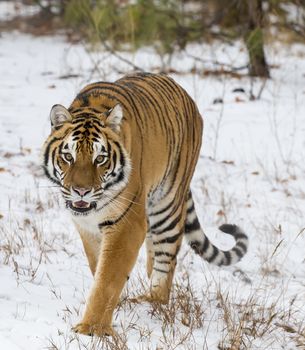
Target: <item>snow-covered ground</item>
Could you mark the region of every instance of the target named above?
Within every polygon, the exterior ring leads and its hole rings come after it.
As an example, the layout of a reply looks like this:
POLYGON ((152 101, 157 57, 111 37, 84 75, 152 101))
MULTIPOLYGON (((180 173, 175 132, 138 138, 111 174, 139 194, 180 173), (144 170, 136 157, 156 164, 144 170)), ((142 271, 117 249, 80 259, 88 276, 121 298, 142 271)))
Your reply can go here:
MULTIPOLYGON (((184 246, 180 254, 170 306, 132 304, 128 299, 140 292, 147 281, 145 275, 145 252, 141 251, 137 264, 123 294, 121 303, 114 316, 114 323, 119 335, 117 339, 98 339, 75 335, 70 329, 81 317, 92 280, 79 238, 61 200, 59 191, 44 178, 39 163, 39 153, 43 142, 50 130, 48 114, 52 105, 58 102, 68 106, 77 92, 87 83, 96 80, 114 80, 130 70, 129 66, 108 53, 88 51, 83 45, 71 45, 60 37, 33 37, 15 33, 7 33, 0 36, 0 308, 0 349, 144 349, 305 349, 305 101, 305 47, 298 45, 287 47, 278 43, 268 47, 268 61, 272 66, 272 79, 265 81, 204 74, 204 69, 212 67, 215 60, 236 66, 243 66, 247 60, 246 54, 239 42, 235 46, 211 45, 190 45, 186 53, 173 56, 172 67, 184 74, 171 74, 196 100, 205 121, 204 140, 200 158, 192 184, 200 220, 208 235, 219 247, 229 249, 234 243, 217 230, 218 225, 225 222, 235 223, 244 228, 250 238, 249 252, 243 260, 234 267, 219 268, 208 265, 184 246), (263 87, 260 99, 250 100, 250 91, 257 97, 263 87), (211 63, 196 61, 189 55, 194 55, 211 63), (212 103, 216 99, 222 99, 223 103, 212 103), (233 92, 241 88, 245 92, 233 92)), ((143 49, 134 54, 121 54, 146 70, 156 70, 162 63, 151 49, 143 49)))

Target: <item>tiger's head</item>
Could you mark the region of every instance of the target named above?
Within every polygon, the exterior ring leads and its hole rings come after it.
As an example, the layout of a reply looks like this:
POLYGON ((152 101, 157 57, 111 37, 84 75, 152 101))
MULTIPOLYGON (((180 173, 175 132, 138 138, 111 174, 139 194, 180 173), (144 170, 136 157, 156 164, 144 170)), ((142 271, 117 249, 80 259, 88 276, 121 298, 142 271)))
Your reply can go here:
POLYGON ((106 112, 102 113, 89 113, 81 109, 74 115, 61 105, 53 105, 50 116, 52 131, 43 148, 43 167, 47 176, 60 187, 67 207, 74 215, 87 215, 100 210, 120 191, 126 186, 131 168, 129 157, 120 140, 120 128, 123 116, 122 106, 118 105, 106 112))

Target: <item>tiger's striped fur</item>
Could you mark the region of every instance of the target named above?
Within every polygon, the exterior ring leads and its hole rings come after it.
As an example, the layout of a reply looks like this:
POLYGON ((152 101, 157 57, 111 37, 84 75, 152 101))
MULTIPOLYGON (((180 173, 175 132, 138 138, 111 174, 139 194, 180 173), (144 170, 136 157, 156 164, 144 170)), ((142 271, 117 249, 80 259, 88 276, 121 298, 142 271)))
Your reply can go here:
POLYGON ((62 193, 82 240, 89 264, 95 280, 82 322, 74 330, 86 334, 112 334, 111 321, 113 312, 125 282, 136 260, 140 247, 145 239, 147 250, 147 272, 151 282, 149 292, 138 299, 166 303, 169 297, 177 256, 183 236, 196 253, 209 262, 220 266, 235 263, 246 253, 248 238, 237 226, 227 224, 219 228, 235 238, 236 244, 230 251, 222 251, 212 245, 201 229, 196 214, 190 188, 190 183, 198 158, 201 145, 203 122, 194 102, 181 86, 165 75, 142 73, 124 77, 114 83, 99 82, 87 86, 80 92, 67 111, 62 105, 55 105, 51 112, 52 132, 45 143, 43 153, 43 165, 47 176, 61 187, 62 193))

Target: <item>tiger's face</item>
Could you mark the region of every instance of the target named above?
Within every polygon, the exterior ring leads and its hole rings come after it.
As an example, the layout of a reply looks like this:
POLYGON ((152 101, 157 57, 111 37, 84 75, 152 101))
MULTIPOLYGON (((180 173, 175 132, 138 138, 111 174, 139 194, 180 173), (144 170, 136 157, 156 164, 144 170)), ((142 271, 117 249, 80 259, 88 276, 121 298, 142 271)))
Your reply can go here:
POLYGON ((55 105, 51 111, 52 132, 44 147, 44 168, 47 175, 54 182, 59 185, 67 207, 73 215, 86 215, 100 210, 120 191, 126 186, 130 170, 130 161, 126 152, 120 141, 119 134, 122 117, 122 108, 118 105, 111 110, 99 116, 86 117, 80 113, 73 119, 71 115, 62 105, 55 105))

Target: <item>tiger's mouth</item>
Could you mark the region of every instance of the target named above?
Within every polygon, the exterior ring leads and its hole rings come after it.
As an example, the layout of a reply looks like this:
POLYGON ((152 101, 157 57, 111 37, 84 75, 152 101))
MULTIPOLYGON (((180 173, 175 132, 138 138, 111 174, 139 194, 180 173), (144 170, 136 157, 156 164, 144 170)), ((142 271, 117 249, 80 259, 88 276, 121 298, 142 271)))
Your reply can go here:
POLYGON ((96 202, 91 202, 91 203, 81 200, 75 202, 69 201, 66 202, 68 208, 69 208, 75 212, 78 213, 87 213, 92 210, 96 208, 96 202))

